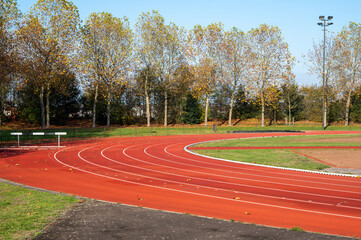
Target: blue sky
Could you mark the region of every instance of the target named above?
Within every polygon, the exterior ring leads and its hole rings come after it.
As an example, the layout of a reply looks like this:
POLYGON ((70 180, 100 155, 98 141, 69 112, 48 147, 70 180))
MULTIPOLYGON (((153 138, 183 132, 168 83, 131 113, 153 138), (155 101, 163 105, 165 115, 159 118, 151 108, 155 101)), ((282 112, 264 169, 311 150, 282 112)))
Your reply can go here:
MULTIPOLYGON (((111 13, 115 16, 120 17, 126 16, 133 26, 141 13, 157 9, 167 22, 172 22, 189 30, 196 24, 200 24, 204 26, 216 22, 222 22, 227 30, 234 26, 246 32, 264 23, 279 27, 285 40, 289 45, 291 53, 296 57, 297 63, 294 69, 296 76, 296 81, 301 85, 319 84, 320 80, 313 76, 309 75, 302 56, 308 52, 312 47, 313 41, 317 42, 323 39, 323 34, 321 27, 317 25, 319 15, 332 16, 335 18, 331 21, 335 24, 328 28, 333 32, 338 32, 351 21, 361 23, 361 0, 267 0, 184 0, 180 1, 162 0, 75 0, 71 1, 78 7, 82 20, 85 20, 90 13, 106 11, 111 13)), ((20 10, 24 13, 37 1, 35 0, 18 0, 20 10)))

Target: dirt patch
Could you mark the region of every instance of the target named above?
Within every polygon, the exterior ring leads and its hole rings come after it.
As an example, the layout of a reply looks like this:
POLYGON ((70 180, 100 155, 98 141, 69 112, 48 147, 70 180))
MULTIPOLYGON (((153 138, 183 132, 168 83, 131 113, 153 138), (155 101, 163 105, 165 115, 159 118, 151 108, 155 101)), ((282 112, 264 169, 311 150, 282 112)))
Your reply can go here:
MULTIPOLYGON (((297 149, 297 152, 304 154, 311 157, 322 161, 336 167, 343 168, 348 168, 361 169, 361 150, 355 149, 297 149)), ((361 143, 361 136, 357 135, 357 136, 348 135, 348 136, 339 137, 335 138, 329 138, 325 137, 313 139, 303 139, 291 140, 294 142, 320 143, 361 143)))
POLYGON ((341 149, 297 149, 297 152, 301 153, 314 158, 338 167, 347 168, 354 168, 361 169, 361 150, 351 149, 339 150, 341 149))

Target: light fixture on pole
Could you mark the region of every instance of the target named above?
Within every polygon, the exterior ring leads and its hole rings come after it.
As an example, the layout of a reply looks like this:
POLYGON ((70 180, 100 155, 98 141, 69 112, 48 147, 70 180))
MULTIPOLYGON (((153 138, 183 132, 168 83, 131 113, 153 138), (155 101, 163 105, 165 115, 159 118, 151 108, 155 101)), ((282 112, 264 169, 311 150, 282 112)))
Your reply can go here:
POLYGON ((333 16, 328 16, 326 20, 325 16, 319 16, 319 20, 321 21, 323 21, 318 23, 319 26, 323 27, 324 34, 323 49, 323 64, 322 83, 322 129, 324 130, 326 127, 326 111, 325 92, 325 56, 326 38, 326 27, 332 25, 333 23, 329 21, 333 19, 333 16))

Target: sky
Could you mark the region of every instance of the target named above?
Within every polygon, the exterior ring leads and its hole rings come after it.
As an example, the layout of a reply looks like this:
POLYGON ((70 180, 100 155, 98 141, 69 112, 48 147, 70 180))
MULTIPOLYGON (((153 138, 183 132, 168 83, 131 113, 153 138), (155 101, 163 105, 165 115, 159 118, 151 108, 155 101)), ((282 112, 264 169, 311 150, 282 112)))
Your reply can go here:
MULTIPOLYGON (((296 80, 299 85, 305 85, 320 84, 321 79, 316 76, 308 74, 308 69, 303 56, 310 51, 314 42, 317 43, 323 40, 323 28, 317 25, 319 21, 319 16, 333 16, 333 25, 329 26, 327 34, 339 32, 351 22, 361 23, 361 0, 247 0, 184 0, 180 1, 164 0, 71 0, 79 9, 80 16, 83 21, 93 12, 108 12, 117 17, 127 17, 133 27, 136 22, 138 17, 144 12, 149 12, 153 10, 158 10, 168 23, 172 22, 189 30, 198 24, 205 26, 212 23, 222 22, 226 30, 236 27, 245 32, 257 27, 261 24, 266 24, 276 26, 281 29, 284 40, 288 43, 291 53, 296 59, 296 64, 294 70, 296 76, 296 80)), ((21 12, 26 13, 32 5, 36 3, 36 0, 17 0, 21 12)))

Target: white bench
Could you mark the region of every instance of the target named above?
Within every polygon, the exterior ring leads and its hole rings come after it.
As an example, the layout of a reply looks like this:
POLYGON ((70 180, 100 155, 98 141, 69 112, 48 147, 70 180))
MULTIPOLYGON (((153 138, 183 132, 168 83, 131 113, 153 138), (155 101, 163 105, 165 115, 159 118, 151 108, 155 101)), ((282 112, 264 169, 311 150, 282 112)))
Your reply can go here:
POLYGON ((58 137, 58 147, 60 147, 60 136, 63 135, 67 135, 67 133, 65 132, 11 132, 11 135, 16 136, 17 136, 18 142, 18 147, 20 147, 20 136, 27 135, 37 136, 52 135, 57 135, 58 137))

